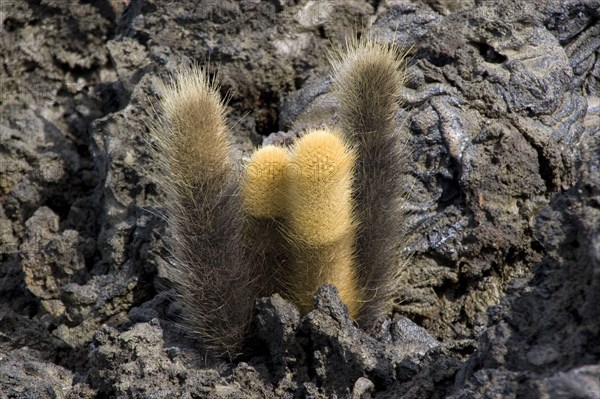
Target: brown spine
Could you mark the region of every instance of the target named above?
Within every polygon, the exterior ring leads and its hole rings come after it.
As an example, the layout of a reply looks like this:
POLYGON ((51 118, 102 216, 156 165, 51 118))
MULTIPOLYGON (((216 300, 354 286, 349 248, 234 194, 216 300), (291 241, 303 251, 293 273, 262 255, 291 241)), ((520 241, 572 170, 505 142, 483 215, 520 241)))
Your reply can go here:
POLYGON ((162 85, 162 119, 153 130, 156 147, 155 158, 161 167, 160 184, 163 190, 168 223, 171 231, 173 261, 166 274, 175 283, 185 314, 186 324, 192 332, 198 335, 211 351, 231 357, 238 353, 240 346, 249 330, 253 307, 253 300, 256 296, 255 272, 245 264, 242 242, 244 225, 239 193, 239 184, 230 155, 231 150, 228 131, 225 121, 225 108, 215 86, 210 83, 205 73, 194 67, 181 69, 170 81, 162 85))
POLYGON ((393 45, 383 44, 368 37, 348 43, 346 49, 332 56, 334 91, 340 102, 340 115, 343 131, 359 152, 354 185, 354 200, 357 205, 357 218, 360 225, 357 238, 358 279, 365 290, 365 302, 359 315, 360 324, 369 325, 378 317, 391 311, 398 286, 399 273, 403 266, 398 246, 402 243, 405 235, 402 229, 405 212, 403 205, 406 190, 400 177, 407 154, 403 151, 407 140, 396 127, 396 116, 399 110, 399 94, 405 78, 405 69, 398 51, 393 45))

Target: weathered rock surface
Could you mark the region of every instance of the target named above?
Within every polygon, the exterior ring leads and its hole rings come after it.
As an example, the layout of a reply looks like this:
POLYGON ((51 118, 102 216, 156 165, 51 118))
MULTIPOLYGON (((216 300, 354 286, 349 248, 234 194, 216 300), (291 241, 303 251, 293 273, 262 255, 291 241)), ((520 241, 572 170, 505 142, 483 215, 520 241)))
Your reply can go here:
POLYGON ((515 2, 504 0, 479 2, 431 1, 190 1, 128 0, 86 3, 45 0, 39 2, 1 1, 0 199, 0 398, 190 397, 225 398, 268 397, 430 398, 513 397, 569 397, 596 398, 600 396, 600 84, 600 3, 596 0, 515 2), (324 286, 315 297, 315 310, 304 317, 277 295, 256 301, 257 336, 247 355, 231 365, 203 353, 201 345, 178 327, 180 311, 160 270, 169 259, 164 227, 147 137, 147 123, 157 91, 156 80, 188 60, 218 65, 223 94, 229 93, 229 117, 240 160, 255 146, 263 142, 288 143, 305 127, 335 122, 337 104, 329 93, 327 50, 362 26, 409 49, 410 77, 403 95, 407 105, 398 118, 399 128, 410 130, 411 163, 404 176, 411 189, 408 245, 400 250, 411 256, 396 313, 368 333, 353 325, 333 288, 324 286))

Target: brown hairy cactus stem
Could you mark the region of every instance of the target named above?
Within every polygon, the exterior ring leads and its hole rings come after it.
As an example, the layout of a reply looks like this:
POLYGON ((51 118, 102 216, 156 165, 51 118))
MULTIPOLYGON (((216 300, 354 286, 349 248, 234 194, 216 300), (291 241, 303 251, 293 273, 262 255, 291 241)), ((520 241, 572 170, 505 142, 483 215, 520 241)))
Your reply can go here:
POLYGON ((183 67, 167 82, 162 84, 162 115, 159 122, 151 129, 156 146, 154 156, 161 169, 159 184, 163 192, 168 224, 172 234, 171 247, 174 261, 165 273, 177 288, 179 300, 183 307, 186 326, 201 339, 207 348, 217 353, 231 357, 237 354, 250 328, 253 308, 253 300, 256 296, 255 271, 247 266, 242 243, 244 223, 239 194, 239 184, 230 155, 231 151, 228 130, 225 121, 225 109, 215 85, 211 83, 204 72, 195 67, 183 67))
POLYGON ((365 302, 357 320, 364 325, 369 325, 379 317, 391 311, 398 286, 400 272, 403 266, 399 247, 405 239, 405 233, 402 228, 406 211, 403 206, 406 196, 406 190, 400 177, 403 170, 407 155, 405 150, 407 139, 397 127, 395 118, 400 108, 400 91, 406 75, 403 57, 394 45, 381 43, 369 37, 348 42, 344 49, 333 54, 331 58, 333 69, 333 90, 340 102, 340 117, 343 131, 357 150, 358 154, 353 197, 357 207, 357 215, 360 225, 357 235, 356 257, 359 264, 358 279, 365 290, 365 302))

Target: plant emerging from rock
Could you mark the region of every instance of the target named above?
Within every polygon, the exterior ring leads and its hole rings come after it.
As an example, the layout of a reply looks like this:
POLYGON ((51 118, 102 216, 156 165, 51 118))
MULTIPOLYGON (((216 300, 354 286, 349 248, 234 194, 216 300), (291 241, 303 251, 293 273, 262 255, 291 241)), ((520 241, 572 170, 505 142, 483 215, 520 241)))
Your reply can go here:
POLYGON ((194 67, 184 67, 168 82, 163 84, 162 115, 152 130, 155 143, 155 157, 162 171, 160 179, 168 223, 172 236, 173 260, 165 273, 177 286, 178 298, 184 309, 187 324, 209 349, 231 357, 239 353, 246 338, 251 335, 253 306, 256 298, 278 293, 292 302, 304 313, 310 312, 313 295, 321 285, 330 284, 336 286, 352 317, 363 325, 372 324, 378 317, 391 311, 402 264, 398 248, 402 235, 404 189, 399 176, 403 169, 403 151, 405 140, 397 128, 395 119, 400 107, 399 96, 405 75, 403 61, 396 47, 367 38, 349 42, 345 48, 332 55, 333 90, 340 103, 340 126, 306 132, 291 148, 268 146, 254 152, 242 177, 236 173, 225 118, 225 108, 215 86, 204 72, 194 67))

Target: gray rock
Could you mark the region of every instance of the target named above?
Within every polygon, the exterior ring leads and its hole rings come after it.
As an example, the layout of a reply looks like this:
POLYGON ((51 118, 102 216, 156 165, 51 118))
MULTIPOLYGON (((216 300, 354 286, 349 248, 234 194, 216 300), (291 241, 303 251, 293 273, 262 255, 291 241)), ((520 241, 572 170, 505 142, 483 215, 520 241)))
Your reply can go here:
POLYGON ((0 352, 0 391, 4 397, 9 398, 38 399, 62 399, 67 398, 74 381, 74 377, 72 372, 49 361, 42 361, 26 347, 4 354, 0 352))
POLYGON ((600 311, 595 304, 599 303, 600 281, 599 277, 600 253, 596 248, 599 237, 600 213, 598 209, 599 188, 595 181, 600 181, 600 140, 597 134, 586 138, 586 146, 582 150, 582 160, 578 173, 578 181, 574 188, 555 197, 549 206, 539 213, 537 235, 546 245, 547 254, 535 269, 535 273, 526 289, 519 289, 505 299, 500 305, 489 309, 490 325, 480 338, 478 351, 458 374, 456 397, 472 397, 478 392, 505 392, 507 383, 519 389, 510 390, 515 393, 522 391, 533 397, 598 397, 597 373, 600 311))
POLYGON ((451 397, 597 397, 600 330, 600 251, 598 247, 600 86, 598 1, 462 2, 440 0, 419 2, 225 1, 122 1, 78 3, 49 0, 40 2, 2 2, 2 7, 0 139, 0 393, 20 397, 201 397, 211 398, 278 397, 434 398, 451 397), (412 130, 410 168, 403 178, 411 188, 405 252, 408 260, 396 314, 368 333, 353 324, 332 288, 319 290, 313 312, 303 318, 282 298, 272 297, 257 301, 256 335, 247 354, 232 365, 206 355, 196 341, 179 326, 179 310, 160 267, 169 260, 165 231, 146 132, 157 92, 155 81, 189 60, 219 65, 222 94, 229 93, 229 118, 239 160, 259 143, 289 144, 306 127, 335 122, 337 104, 329 92, 327 50, 362 25, 410 50, 409 76, 403 96, 407 106, 397 117, 399 128, 412 130))

